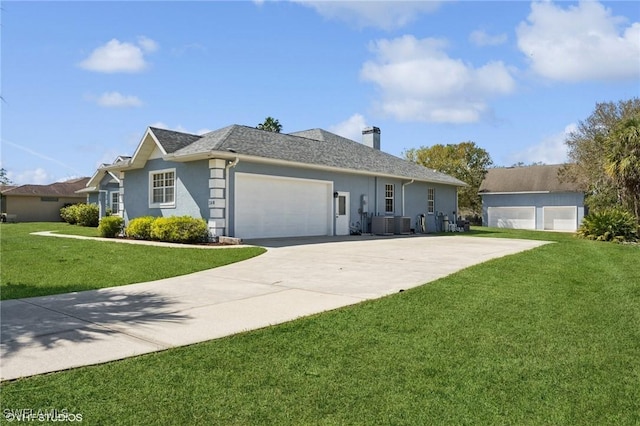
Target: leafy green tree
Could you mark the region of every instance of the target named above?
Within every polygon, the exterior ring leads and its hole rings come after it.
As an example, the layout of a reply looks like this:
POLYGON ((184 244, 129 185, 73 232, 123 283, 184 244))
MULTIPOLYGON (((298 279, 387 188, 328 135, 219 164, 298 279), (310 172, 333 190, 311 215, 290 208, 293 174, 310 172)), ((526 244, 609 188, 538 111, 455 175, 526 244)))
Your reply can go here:
POLYGON ((265 121, 262 123, 258 124, 257 128, 261 130, 272 131, 270 132, 280 133, 282 129, 282 126, 277 119, 273 119, 275 118, 268 116, 270 117, 266 117, 265 121))
POLYGON ((474 142, 469 141, 461 143, 444 145, 439 144, 428 147, 407 150, 404 154, 406 159, 429 168, 448 174, 470 185, 459 190, 458 204, 460 210, 473 214, 481 214, 482 206, 481 198, 478 193, 479 188, 489 168, 493 163, 488 152, 477 146, 474 142))
POLYGON ((634 116, 620 121, 609 134, 605 142, 606 149, 604 160, 604 169, 606 173, 613 181, 616 187, 621 204, 628 209, 640 220, 640 112, 634 116))
POLYGON ((607 209, 620 203, 619 184, 611 175, 606 172, 606 157, 611 145, 610 135, 621 121, 636 116, 640 113, 640 98, 631 98, 633 99, 616 102, 597 103, 594 112, 585 120, 579 122, 576 130, 569 135, 565 141, 568 149, 568 157, 570 161, 561 172, 561 178, 575 182, 586 192, 585 204, 592 210, 598 210, 607 209))
POLYGON ((6 170, 4 168, 0 168, 0 184, 5 185, 11 185, 12 183, 12 181, 8 178, 6 170))

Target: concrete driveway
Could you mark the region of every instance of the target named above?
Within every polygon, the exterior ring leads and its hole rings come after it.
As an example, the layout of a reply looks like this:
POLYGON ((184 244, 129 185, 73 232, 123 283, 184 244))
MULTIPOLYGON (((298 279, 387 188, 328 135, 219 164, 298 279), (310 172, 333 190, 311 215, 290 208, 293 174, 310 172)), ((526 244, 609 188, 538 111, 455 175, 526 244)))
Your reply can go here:
POLYGON ((546 243, 538 241, 450 236, 364 237, 294 239, 255 241, 249 243, 268 247, 267 253, 243 262, 175 278, 98 290, 1 302, 0 377, 5 380, 115 360, 184 345, 200 342, 288 321, 301 317, 380 297, 418 286, 477 263, 534 248, 546 243))

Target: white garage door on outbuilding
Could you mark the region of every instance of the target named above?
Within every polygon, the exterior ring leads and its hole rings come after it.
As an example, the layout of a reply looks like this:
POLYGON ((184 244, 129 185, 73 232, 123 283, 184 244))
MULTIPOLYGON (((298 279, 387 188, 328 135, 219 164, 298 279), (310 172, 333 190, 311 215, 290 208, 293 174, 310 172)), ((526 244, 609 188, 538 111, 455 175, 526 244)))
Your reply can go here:
POLYGON ((577 206, 545 206, 543 209, 544 230, 568 231, 577 231, 577 206))
POLYGON ((329 181, 282 177, 239 172, 235 174, 235 212, 234 216, 235 236, 241 238, 258 238, 332 235, 333 231, 333 184, 329 181))
POLYGON ((535 207, 530 207, 488 207, 488 221, 490 227, 521 229, 535 229, 536 225, 535 214, 535 207))

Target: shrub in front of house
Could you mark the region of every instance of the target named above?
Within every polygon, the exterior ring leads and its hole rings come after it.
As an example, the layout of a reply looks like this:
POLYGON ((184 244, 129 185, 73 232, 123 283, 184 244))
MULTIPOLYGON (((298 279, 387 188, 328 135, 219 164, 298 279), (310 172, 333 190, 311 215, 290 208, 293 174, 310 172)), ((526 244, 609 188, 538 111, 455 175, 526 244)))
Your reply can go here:
POLYGON ((99 224, 99 207, 95 204, 78 204, 77 220, 77 224, 81 226, 92 227, 97 227, 99 224))
POLYGON ((156 218, 152 216, 143 216, 131 220, 125 231, 126 236, 130 238, 142 240, 151 240, 151 226, 156 218))
POLYGON ((169 217, 159 217, 154 220, 151 226, 151 238, 160 241, 182 243, 199 243, 207 241, 209 235, 206 221, 202 219, 198 219, 188 216, 173 216, 169 217))
POLYGON ((95 204, 75 204, 61 208, 60 213, 61 217, 67 222, 71 224, 75 224, 88 227, 97 227, 99 223, 99 207, 95 204))
POLYGON ((117 216, 108 216, 101 219, 98 228, 99 233, 101 237, 110 238, 114 238, 119 235, 122 230, 124 222, 122 218, 117 216))
POLYGON ((591 213, 584 218, 582 224, 576 233, 581 237, 593 240, 604 241, 613 241, 620 242, 637 240, 638 236, 638 224, 634 216, 629 212, 620 208, 611 208, 591 213))
POLYGON ((69 204, 71 205, 66 205, 62 208, 60 210, 60 215, 63 220, 68 223, 73 225, 77 223, 77 204, 69 204))

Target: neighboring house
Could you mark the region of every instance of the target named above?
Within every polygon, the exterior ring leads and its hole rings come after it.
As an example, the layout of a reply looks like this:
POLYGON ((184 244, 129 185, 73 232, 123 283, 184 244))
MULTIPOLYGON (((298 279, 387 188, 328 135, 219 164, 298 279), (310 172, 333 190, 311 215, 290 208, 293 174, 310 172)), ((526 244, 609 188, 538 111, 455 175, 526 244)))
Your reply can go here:
POLYGON ((564 165, 535 165, 537 166, 500 168, 489 169, 479 189, 482 200, 483 226, 524 229, 572 231, 577 230, 585 214, 584 199, 584 192, 574 183, 560 180, 558 173, 564 165))
POLYGON ((90 178, 86 177, 45 185, 34 185, 30 184, 17 186, 0 186, 1 200, 1 210, 9 219, 21 222, 34 222, 39 221, 50 222, 61 221, 60 209, 66 205, 85 202, 86 197, 75 192, 85 187, 90 178))
POLYGON ((457 210, 457 188, 467 184, 457 179, 380 151, 380 129, 374 127, 363 130, 363 144, 320 129, 284 134, 238 125, 232 125, 200 136, 149 127, 132 157, 119 157, 113 164, 101 166, 87 185, 88 201, 101 204, 103 213, 107 207, 124 218, 126 223, 135 218, 146 215, 157 216, 187 215, 207 220, 212 236, 228 236, 242 238, 343 235, 358 231, 380 233, 415 230, 422 231, 420 215, 425 215, 426 231, 434 232, 439 211, 449 215, 457 210))

